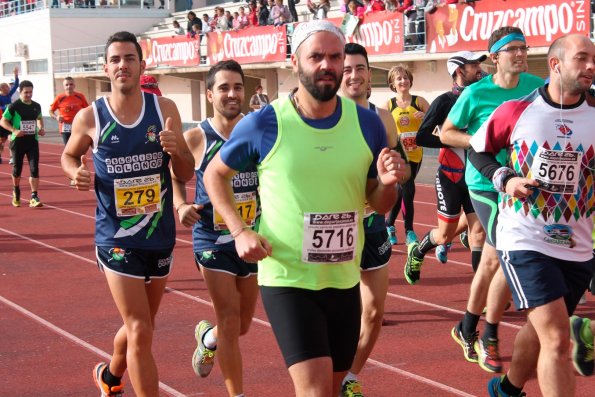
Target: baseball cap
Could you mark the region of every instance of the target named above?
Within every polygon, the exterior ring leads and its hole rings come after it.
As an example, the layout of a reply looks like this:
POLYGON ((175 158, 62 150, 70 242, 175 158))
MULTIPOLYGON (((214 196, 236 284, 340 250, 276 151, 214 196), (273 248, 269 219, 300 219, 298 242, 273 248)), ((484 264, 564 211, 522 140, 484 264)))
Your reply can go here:
POLYGON ((343 46, 345 45, 345 38, 343 32, 337 26, 326 20, 313 20, 313 21, 302 23, 296 27, 293 33, 291 43, 291 50, 292 54, 295 54, 300 45, 311 36, 316 33, 326 31, 335 34, 340 40, 343 46))
POLYGON ((482 55, 468 51, 461 51, 454 54, 448 59, 447 64, 447 68, 449 75, 453 76, 457 68, 466 64, 470 64, 479 62, 480 63, 487 59, 487 55, 484 54, 482 55))
POLYGON ((158 87, 158 83, 155 77, 147 75, 142 75, 140 79, 141 89, 143 91, 149 93, 155 94, 159 96, 163 96, 159 88, 158 87))

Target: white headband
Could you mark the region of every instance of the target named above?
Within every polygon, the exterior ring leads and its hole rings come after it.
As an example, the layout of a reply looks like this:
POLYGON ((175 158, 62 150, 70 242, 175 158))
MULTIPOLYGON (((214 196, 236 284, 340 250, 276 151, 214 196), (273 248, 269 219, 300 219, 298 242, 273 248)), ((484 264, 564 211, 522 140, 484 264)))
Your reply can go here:
POLYGON ((345 44, 345 38, 341 30, 337 26, 326 20, 315 20, 313 21, 299 24, 293 33, 291 43, 292 54, 295 54, 300 45, 311 36, 316 33, 325 31, 332 33, 338 37, 343 47, 345 44))

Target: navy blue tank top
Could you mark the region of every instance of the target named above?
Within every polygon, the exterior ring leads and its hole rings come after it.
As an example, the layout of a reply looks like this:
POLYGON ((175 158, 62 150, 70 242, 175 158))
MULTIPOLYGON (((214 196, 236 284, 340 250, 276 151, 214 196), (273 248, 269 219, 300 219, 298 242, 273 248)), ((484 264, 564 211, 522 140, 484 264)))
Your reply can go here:
MULTIPOLYGON (((199 167, 195 169, 196 179, 196 192, 194 203, 205 206, 200 212, 201 218, 193 227, 193 247, 195 251, 218 250, 235 251, 235 244, 227 228, 219 214, 215 211, 206 192, 203 179, 206 168, 226 140, 214 127, 208 118, 200 123, 200 127, 204 133, 204 148, 203 159, 199 167)), ((235 175, 232 181, 234 194, 237 206, 244 221, 247 225, 255 227, 259 219, 260 211, 260 201, 257 193, 258 185, 256 166, 251 166, 235 175)))
POLYGON ((93 159, 95 170, 95 188, 97 199, 95 240, 97 246, 159 250, 173 248, 175 241, 175 222, 172 205, 173 200, 172 185, 169 168, 170 156, 162 150, 159 139, 159 133, 163 128, 164 123, 156 95, 143 93, 143 105, 140 116, 133 124, 123 125, 112 112, 106 97, 101 98, 92 103, 96 124, 96 135, 94 141, 93 159))

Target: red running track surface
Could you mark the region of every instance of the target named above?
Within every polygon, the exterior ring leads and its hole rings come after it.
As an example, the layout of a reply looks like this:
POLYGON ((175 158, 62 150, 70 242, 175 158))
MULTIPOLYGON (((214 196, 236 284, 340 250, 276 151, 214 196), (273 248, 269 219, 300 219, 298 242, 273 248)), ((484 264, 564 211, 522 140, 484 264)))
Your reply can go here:
MULTIPOLYGON (((45 204, 43 208, 13 208, 10 203, 11 191, 11 167, 4 162, 0 168, 0 395, 25 397, 94 396, 99 394, 90 376, 96 362, 109 360, 113 336, 121 322, 103 276, 96 268, 93 242, 95 197, 93 192, 79 192, 70 187, 60 168, 59 162, 62 146, 44 143, 41 147, 39 196, 45 204)), ((394 247, 390 267, 390 287, 386 302, 385 325, 369 361, 360 375, 366 397, 423 396, 487 396, 486 383, 493 375, 464 360, 460 348, 451 338, 450 331, 460 318, 465 309, 472 273, 469 253, 456 241, 446 265, 439 264, 432 255, 428 255, 418 284, 412 287, 404 281, 403 268, 405 259, 403 243, 394 247)), ((162 396, 226 396, 226 391, 217 365, 207 379, 195 377, 190 364, 195 345, 193 333, 195 324, 202 319, 215 319, 205 285, 193 262, 190 230, 180 226, 175 254, 175 265, 158 316, 153 348, 159 370, 162 396)), ((259 300, 251 330, 241 341, 244 364, 245 394, 252 397, 291 395, 293 388, 259 300)), ((416 231, 420 237, 436 224, 434 191, 432 186, 418 185, 416 201, 416 231)), ((500 328, 501 349, 506 369, 510 360, 513 338, 524 318, 524 314, 508 311, 500 328)), ((593 396, 594 379, 577 376, 577 396, 593 396)), ((590 295, 590 301, 578 309, 577 314, 595 319, 595 301, 590 295)), ((28 168, 24 167, 22 184, 22 198, 28 198, 28 168)), ((535 379, 525 389, 530 397, 541 395, 535 379)), ((398 226, 399 242, 404 240, 402 223, 398 226)), ((125 396, 135 396, 132 387, 128 386, 125 396)))

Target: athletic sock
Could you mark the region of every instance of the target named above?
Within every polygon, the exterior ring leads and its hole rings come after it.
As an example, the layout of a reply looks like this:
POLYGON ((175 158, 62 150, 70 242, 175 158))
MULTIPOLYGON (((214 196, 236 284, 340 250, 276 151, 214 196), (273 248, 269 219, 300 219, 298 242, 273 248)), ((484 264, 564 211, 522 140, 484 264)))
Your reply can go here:
POLYGON ((20 187, 16 186, 13 186, 13 190, 16 200, 20 200, 20 187))
POLYGON ((31 193, 31 197, 33 198, 37 198, 38 197, 37 192, 38 191, 32 191, 31 193))
POLYGON ((480 247, 472 247, 471 250, 471 261, 473 272, 476 273, 481 259, 482 252, 482 248, 480 247))
POLYGON ((213 328, 210 328, 203 336, 203 343, 205 347, 211 350, 215 350, 217 346, 217 340, 214 334, 213 328))
POLYGON ((346 382, 351 381, 356 381, 357 379, 357 375, 353 373, 350 370, 350 373, 349 371, 343 380, 342 382, 343 386, 346 382))
POLYGON ((102 375, 102 379, 104 383, 111 387, 120 385, 122 377, 118 377, 112 374, 109 369, 109 363, 106 368, 103 372, 102 375))
POLYGON ((486 321, 486 323, 483 336, 483 340, 485 341, 489 339, 496 340, 498 339, 498 323, 494 324, 490 323, 486 321))
POLYGON ((415 256, 419 258, 424 258, 427 252, 437 247, 437 245, 434 240, 432 235, 432 231, 430 231, 424 236, 416 249, 414 253, 415 256))
POLYGON ((243 393, 239 394, 233 397, 245 397, 243 393))
POLYGON ((480 315, 475 315, 466 310, 461 326, 461 330, 464 336, 467 338, 472 335, 476 331, 477 327, 480 317, 480 315))
POLYGON ((520 388, 517 387, 511 383, 506 375, 504 375, 501 379, 500 387, 503 392, 512 397, 517 396, 519 396, 522 391, 522 387, 520 388))

